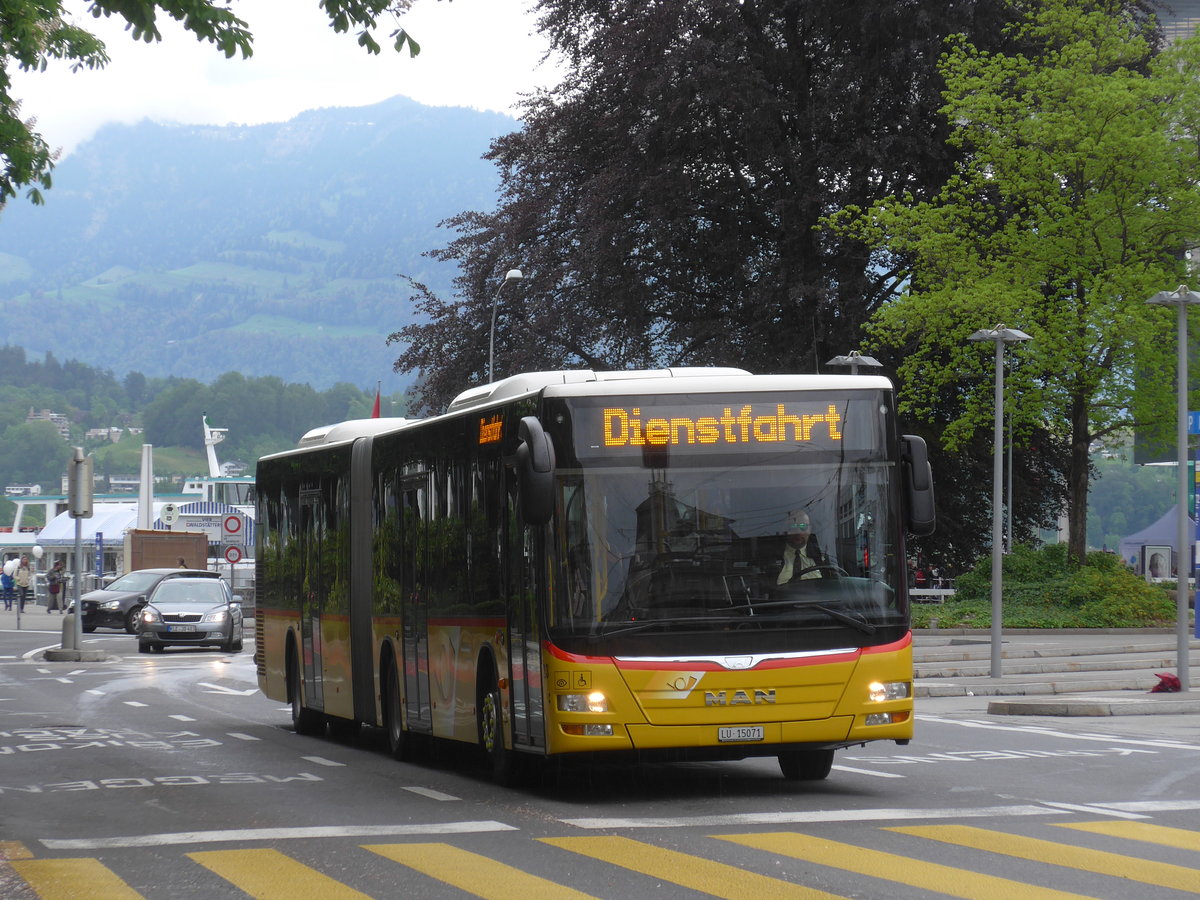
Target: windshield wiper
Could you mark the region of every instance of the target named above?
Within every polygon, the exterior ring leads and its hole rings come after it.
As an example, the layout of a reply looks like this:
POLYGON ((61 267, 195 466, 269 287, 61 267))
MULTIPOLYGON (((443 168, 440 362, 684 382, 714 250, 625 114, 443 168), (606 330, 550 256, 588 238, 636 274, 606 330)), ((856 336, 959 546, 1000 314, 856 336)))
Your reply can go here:
POLYGON ((877 626, 870 622, 861 614, 846 612, 818 602, 792 599, 763 602, 756 602, 751 605, 751 610, 790 608, 805 609, 814 609, 825 614, 836 621, 851 627, 865 634, 872 635, 876 632, 877 626))
POLYGON ((743 615, 736 616, 697 616, 647 619, 630 622, 622 627, 600 632, 593 631, 586 636, 592 641, 639 632, 660 626, 668 626, 698 624, 707 625, 738 623, 746 623, 753 620, 743 615))

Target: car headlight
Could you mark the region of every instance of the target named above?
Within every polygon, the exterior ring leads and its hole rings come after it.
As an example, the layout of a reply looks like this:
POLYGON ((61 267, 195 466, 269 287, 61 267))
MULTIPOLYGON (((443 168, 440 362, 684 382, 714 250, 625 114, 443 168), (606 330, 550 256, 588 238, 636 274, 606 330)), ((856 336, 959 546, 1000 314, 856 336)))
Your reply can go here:
POLYGON ((910 685, 908 681, 898 681, 896 682, 873 682, 868 685, 869 698, 871 702, 883 702, 891 700, 905 699, 911 696, 910 685))
POLYGON ((120 601, 116 600, 112 600, 100 604, 100 609, 115 611, 120 609, 120 601))
POLYGON ((142 621, 147 624, 161 623, 162 619, 158 610, 152 607, 147 606, 143 610, 141 614, 142 621))
POLYGON ((220 623, 225 621, 228 617, 228 612, 222 608, 218 610, 213 610, 205 614, 203 621, 211 623, 220 623))

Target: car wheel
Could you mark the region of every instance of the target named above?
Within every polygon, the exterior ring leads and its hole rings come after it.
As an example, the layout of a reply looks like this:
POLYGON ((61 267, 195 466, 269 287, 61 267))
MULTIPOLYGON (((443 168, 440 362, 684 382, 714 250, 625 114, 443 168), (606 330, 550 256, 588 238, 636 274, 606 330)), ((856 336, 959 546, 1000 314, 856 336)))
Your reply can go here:
POLYGON ((80 626, 84 633, 94 633, 97 626, 84 624, 80 626))
POLYGON ((785 779, 792 781, 813 781, 826 779, 831 769, 834 754, 834 750, 816 750, 812 751, 795 751, 778 755, 778 760, 781 771, 785 779))
POLYGON ((143 642, 138 642, 138 652, 141 653, 147 654, 151 652, 151 645, 143 642))
POLYGON ((129 634, 134 634, 138 633, 140 625, 140 614, 143 607, 139 606, 134 606, 126 613, 124 625, 125 631, 129 634))
POLYGON ((154 644, 150 645, 155 653, 162 654, 165 650, 165 646, 161 644, 154 644))

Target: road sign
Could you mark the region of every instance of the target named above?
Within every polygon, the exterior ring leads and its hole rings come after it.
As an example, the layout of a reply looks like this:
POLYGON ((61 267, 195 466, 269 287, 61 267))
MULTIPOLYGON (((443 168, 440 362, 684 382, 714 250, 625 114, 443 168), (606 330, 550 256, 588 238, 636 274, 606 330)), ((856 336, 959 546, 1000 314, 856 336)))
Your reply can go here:
POLYGON ((1188 416, 1188 433, 1191 435, 1195 435, 1200 434, 1200 411, 1189 411, 1188 416))
POLYGON ((171 526, 180 519, 180 508, 178 504, 172 503, 167 503, 163 505, 160 513, 160 517, 164 524, 171 526))
POLYGON ((231 544, 239 544, 244 543, 244 520, 242 516, 237 514, 229 514, 222 517, 222 543, 231 544))
POLYGON ((226 561, 232 564, 239 562, 242 558, 242 548, 238 545, 234 544, 226 547, 224 551, 224 557, 226 561))

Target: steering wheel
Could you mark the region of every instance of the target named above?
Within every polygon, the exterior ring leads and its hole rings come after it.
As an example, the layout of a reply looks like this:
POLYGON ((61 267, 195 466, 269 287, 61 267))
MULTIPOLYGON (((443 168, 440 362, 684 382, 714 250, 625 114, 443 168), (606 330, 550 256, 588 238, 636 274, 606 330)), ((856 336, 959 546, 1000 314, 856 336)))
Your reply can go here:
POLYGON ((836 576, 845 576, 849 577, 849 573, 836 564, 825 563, 807 567, 793 573, 792 579, 789 583, 799 580, 807 573, 816 571, 819 572, 828 572, 836 576))

